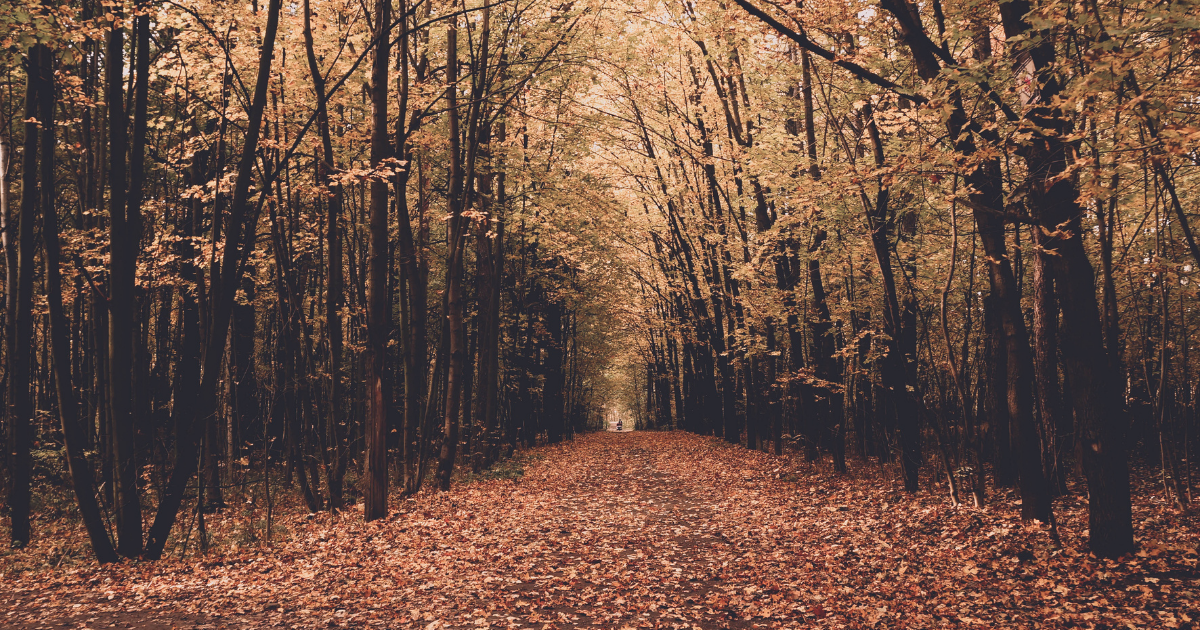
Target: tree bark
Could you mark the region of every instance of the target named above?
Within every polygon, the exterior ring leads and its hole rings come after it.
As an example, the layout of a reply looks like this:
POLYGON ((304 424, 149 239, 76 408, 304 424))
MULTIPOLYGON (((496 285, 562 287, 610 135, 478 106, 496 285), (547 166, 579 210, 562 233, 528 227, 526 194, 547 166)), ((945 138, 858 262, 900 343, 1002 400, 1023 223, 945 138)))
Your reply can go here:
MULTIPOLYGON (((388 219, 389 189, 388 180, 377 171, 371 179, 370 190, 367 295, 368 342, 366 362, 367 416, 365 422, 364 519, 370 521, 387 516, 387 412, 390 405, 385 394, 386 351, 390 325, 388 309, 388 285, 389 255, 387 224, 388 219)), ((387 106, 389 85, 391 0, 378 0, 375 13, 376 47, 370 86, 372 110, 371 163, 373 169, 384 168, 391 152, 387 123, 387 106)))
POLYGON ((39 121, 41 125, 41 144, 44 148, 41 158, 41 208, 42 212, 45 270, 45 285, 49 314, 49 333, 53 359, 52 363, 58 409, 67 455, 68 468, 82 519, 97 560, 102 563, 118 561, 118 556, 109 537, 95 492, 95 484, 90 464, 85 456, 86 436, 84 427, 79 423, 77 398, 72 382, 69 325, 62 303, 58 218, 54 203, 56 192, 54 182, 55 148, 53 54, 50 48, 39 46, 32 51, 42 55, 39 105, 39 121))
POLYGON ((107 371, 109 417, 112 428, 117 504, 118 553, 126 557, 137 557, 142 552, 142 532, 141 509, 137 483, 136 430, 133 405, 133 341, 136 262, 140 237, 140 217, 131 217, 128 193, 126 160, 129 147, 128 122, 124 106, 124 32, 122 28, 112 28, 108 34, 105 102, 108 107, 109 139, 109 228, 110 238, 107 371))
POLYGON ((462 212, 464 178, 462 165, 457 92, 458 74, 458 25, 456 16, 448 23, 447 44, 446 91, 450 160, 448 179, 449 241, 446 276, 445 323, 446 331, 444 335, 448 350, 442 442, 439 456, 437 473, 439 489, 449 490, 459 439, 459 417, 466 351, 463 324, 462 283, 462 264, 465 239, 462 212))
POLYGON ((343 506, 343 480, 348 458, 343 415, 343 385, 342 381, 343 327, 341 313, 344 303, 344 283, 341 220, 343 201, 343 187, 332 179, 330 172, 338 167, 333 148, 327 106, 326 82, 316 56, 311 23, 312 12, 309 0, 305 0, 303 35, 308 66, 317 100, 317 118, 316 123, 322 146, 322 160, 318 165, 318 177, 327 194, 327 223, 326 234, 328 262, 325 304, 326 326, 329 348, 330 387, 326 433, 328 442, 325 455, 327 484, 330 510, 335 512, 343 506))
MULTIPOLYGON (((477 381, 479 391, 475 399, 474 418, 478 433, 472 465, 477 473, 490 463, 489 458, 495 438, 495 411, 498 389, 499 330, 501 277, 503 261, 501 251, 503 188, 502 173, 493 173, 490 163, 479 175, 481 207, 488 215, 478 223, 476 239, 476 293, 478 304, 478 340, 477 381), (493 189, 493 178, 496 185, 493 189)), ((502 121, 497 127, 497 140, 504 140, 504 125, 502 121)), ((494 157, 487 151, 483 156, 486 164, 494 157)))
POLYGON ((1066 492, 1065 459, 1071 437, 1070 412, 1063 407, 1059 377, 1058 354, 1058 303, 1052 271, 1052 261, 1047 260, 1052 254, 1040 250, 1046 238, 1035 227, 1033 239, 1036 245, 1033 262, 1035 367, 1034 371, 1038 408, 1041 418, 1041 433, 1043 437, 1043 467, 1057 494, 1066 492))
MULTIPOLYGON (((1070 121, 1057 104, 1062 87, 1058 80, 1053 39, 1045 34, 1024 40, 1031 43, 1011 51, 1013 65, 1020 71, 1032 66, 1030 101, 1024 116, 1036 132, 1033 139, 1016 150, 1026 162, 1030 184, 1028 206, 1032 217, 1049 237, 1043 247, 1055 250, 1054 277, 1061 280, 1062 335, 1061 344, 1070 397, 1082 444, 1082 462, 1089 489, 1089 544, 1095 554, 1114 558, 1134 549, 1128 460, 1126 438, 1127 417, 1121 397, 1120 380, 1105 349, 1100 310, 1095 289, 1095 273, 1082 241, 1082 217, 1085 209, 1078 204, 1079 191, 1073 179, 1062 177, 1073 157, 1063 137, 1070 129, 1070 121)), ((1027 37, 1036 30, 1025 18, 1032 8, 1028 0, 1014 0, 999 7, 1007 37, 1027 37)))
MULTIPOLYGON (((890 192, 888 187, 881 179, 873 203, 863 193, 863 203, 867 213, 873 251, 883 284, 884 298, 883 331, 887 338, 884 342, 887 351, 879 366, 881 382, 887 396, 885 413, 894 416, 897 426, 900 448, 902 474, 906 491, 912 493, 919 489, 920 448, 919 421, 906 376, 904 329, 891 256, 893 247, 888 231, 890 192)), ((882 168, 885 164, 882 140, 874 120, 872 106, 864 107, 863 116, 871 143, 876 168, 882 168)))
POLYGON ((38 208, 38 167, 39 133, 37 121, 39 84, 43 77, 41 66, 43 56, 40 45, 32 48, 26 58, 27 73, 22 171, 22 188, 16 244, 16 263, 15 272, 10 258, 9 277, 10 283, 7 295, 11 334, 8 341, 8 464, 9 476, 8 501, 11 514, 11 543, 14 548, 24 548, 31 540, 31 492, 32 458, 31 454, 33 402, 30 397, 31 381, 31 356, 33 328, 33 293, 35 241, 34 227, 38 208), (16 275, 16 287, 10 282, 16 275))
MULTIPOLYGON (((1050 520, 1050 502, 1041 466, 1039 441, 1033 415, 1033 397, 1032 392, 1033 362, 1028 333, 1020 307, 1020 293, 1006 248, 1004 229, 1001 170, 998 160, 991 159, 965 176, 972 192, 969 196, 990 268, 991 305, 998 309, 999 325, 1004 334, 1007 373, 1006 392, 1012 431, 1016 447, 1023 520, 1050 520)), ((884 6, 898 21, 902 35, 913 56, 919 76, 927 82, 935 80, 941 70, 939 50, 934 48, 919 19, 917 8, 908 0, 885 0, 884 6)), ((965 156, 975 155, 977 147, 971 133, 967 133, 968 119, 960 94, 956 91, 950 94, 951 109, 946 124, 958 152, 965 156)), ((991 142, 997 142, 994 132, 985 130, 980 134, 991 142)), ((986 37, 979 43, 985 47, 991 44, 986 37)))

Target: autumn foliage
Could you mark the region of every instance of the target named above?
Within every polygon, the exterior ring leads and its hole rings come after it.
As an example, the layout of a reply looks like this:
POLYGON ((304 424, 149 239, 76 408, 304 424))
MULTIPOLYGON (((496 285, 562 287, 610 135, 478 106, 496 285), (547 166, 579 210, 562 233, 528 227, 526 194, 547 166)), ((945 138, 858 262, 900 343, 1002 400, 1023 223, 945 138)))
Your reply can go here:
POLYGON ((58 579, 63 598, 113 592, 133 616, 156 607, 287 623, 571 623, 591 605, 601 625, 742 624, 1082 626, 1189 625, 1195 565, 1193 501, 1200 415, 1197 205, 1200 201, 1200 23, 1195 0, 841 0, 835 1, 253 0, 0 0, 0 244, 3 248, 1 525, 11 546, 0 564, 20 589, 58 579), (298 589, 316 580, 325 591, 310 601, 298 589))

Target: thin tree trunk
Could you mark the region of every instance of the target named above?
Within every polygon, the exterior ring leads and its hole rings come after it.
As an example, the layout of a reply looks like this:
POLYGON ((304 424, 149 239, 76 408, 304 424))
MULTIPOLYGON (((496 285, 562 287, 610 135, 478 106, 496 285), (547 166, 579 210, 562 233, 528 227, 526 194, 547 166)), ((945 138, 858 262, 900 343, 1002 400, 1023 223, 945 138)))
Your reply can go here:
POLYGON ((41 145, 44 149, 41 158, 41 203, 46 276, 45 284, 49 313, 49 333, 53 356, 53 369, 58 410, 67 454, 67 462, 82 519, 97 560, 103 563, 118 561, 118 557, 105 526, 95 492, 95 485, 90 465, 84 453, 86 441, 85 431, 79 422, 76 394, 72 385, 69 326, 62 304, 58 218, 54 203, 56 191, 54 184, 55 148, 53 54, 49 48, 38 46, 30 54, 41 54, 41 65, 39 121, 41 125, 41 145))
POLYGON ((461 402, 462 368, 465 358, 461 285, 462 250, 465 238, 462 226, 462 168, 457 94, 458 70, 457 47, 458 24, 456 16, 448 24, 447 45, 446 91, 450 161, 448 180, 448 217, 449 243, 446 277, 446 307, 443 337, 448 345, 448 357, 443 418, 443 433, 437 471, 440 490, 448 490, 459 438, 459 406, 461 402))
POLYGON ((309 0, 305 0, 303 33, 307 62, 317 100, 317 127, 322 145, 322 159, 318 166, 318 178, 327 193, 327 225, 328 269, 325 303, 326 326, 329 348, 330 389, 327 420, 326 475, 330 510, 335 511, 343 506, 343 478, 348 457, 342 410, 343 385, 342 380, 343 329, 341 310, 344 304, 344 283, 341 226, 343 187, 332 179, 330 171, 338 168, 329 125, 325 79, 317 61, 311 23, 312 13, 309 0))
MULTIPOLYGON (((31 487, 32 459, 31 455, 33 402, 30 398, 31 380, 32 319, 35 241, 34 227, 38 208, 38 85, 42 79, 41 62, 43 58, 42 46, 35 46, 28 52, 22 175, 22 190, 17 240, 16 286, 8 285, 9 319, 12 324, 9 346, 7 375, 9 416, 8 433, 9 507, 11 514, 11 543, 14 548, 22 548, 31 541, 31 487)), ((10 259, 10 281, 14 274, 10 259)))
POLYGON ((146 556, 154 560, 160 557, 183 500, 187 484, 196 471, 198 442, 197 419, 202 422, 215 412, 216 390, 237 288, 245 263, 254 245, 252 237, 257 227, 260 206, 250 208, 249 196, 270 81, 270 72, 282 0, 270 0, 253 96, 247 113, 246 134, 233 188, 233 193, 225 223, 225 245, 219 264, 224 282, 212 291, 208 334, 205 340, 199 386, 181 388, 184 397, 176 400, 178 441, 182 444, 176 464, 147 537, 146 556))
MULTIPOLYGON (((565 383, 563 341, 563 305, 556 299, 547 294, 544 316, 545 331, 547 338, 545 348, 545 387, 543 395, 543 423, 547 431, 547 439, 551 444, 561 440, 565 429, 564 389, 565 383)), ((647 386, 648 397, 653 390, 653 381, 648 379, 647 386)), ((654 408, 648 407, 647 418, 652 416, 654 408)))
POLYGON ((136 262, 140 237, 140 217, 129 212, 140 208, 140 190, 131 199, 127 192, 127 153, 129 149, 128 122, 124 107, 124 32, 120 27, 109 31, 106 76, 110 150, 109 159, 110 241, 108 323, 108 379, 109 417, 113 432, 114 465, 116 469, 118 552, 125 557, 137 557, 142 552, 142 526, 140 501, 137 484, 136 428, 133 405, 133 376, 134 310, 136 262))
MULTIPOLYGON (((404 415, 401 429, 400 468, 399 484, 406 495, 416 490, 410 486, 415 479, 420 457, 416 450, 419 429, 423 415, 428 365, 426 335, 426 279, 418 262, 424 254, 418 251, 414 238, 407 188, 416 158, 408 141, 409 134, 420 128, 421 118, 416 111, 409 117, 410 64, 408 58, 411 40, 407 15, 407 0, 400 0, 399 13, 403 16, 396 61, 399 68, 398 96, 400 116, 396 127, 395 154, 406 161, 403 170, 396 175, 394 184, 397 203, 398 240, 396 248, 400 266, 401 325, 405 386, 404 415)), ((424 189, 418 191, 418 211, 424 208, 424 189)), ((424 181, 418 174, 418 188, 424 181)), ((423 66, 417 67, 419 76, 424 70, 423 66)))
MULTIPOLYGON (((495 461, 499 438, 496 432, 499 392, 499 379, 501 292, 503 284, 505 257, 504 247, 505 243, 506 178, 503 161, 495 169, 495 201, 492 205, 492 214, 489 218, 492 228, 491 262, 492 278, 492 289, 489 295, 491 302, 489 309, 491 313, 488 335, 491 346, 488 351, 487 379, 483 385, 485 398, 484 415, 486 434, 483 456, 485 467, 495 461)), ((502 144, 506 139, 506 123, 502 118, 497 126, 496 139, 502 144)))
MULTIPOLYGON (((888 187, 880 182, 874 202, 868 201, 864 193, 863 201, 868 217, 874 255, 883 281, 884 299, 884 334, 889 338, 885 341, 886 353, 880 364, 880 378, 888 399, 885 412, 895 418, 899 435, 902 474, 906 491, 912 493, 919 489, 920 445, 919 420, 911 398, 905 373, 904 334, 902 318, 891 256, 893 246, 887 231, 890 195, 888 187)), ((871 142, 876 167, 881 169, 885 165, 883 145, 878 129, 874 121, 872 109, 869 105, 864 108, 863 115, 871 142)))
MULTIPOLYGON (((388 299, 389 253, 387 225, 389 197, 388 180, 377 171, 371 180, 370 189, 367 295, 368 341, 366 363, 367 413, 365 428, 366 445, 363 486, 364 502, 364 519, 369 521, 387 516, 387 412, 390 405, 385 398, 386 389, 384 385, 389 328, 388 299)), ((391 145, 387 129, 388 73, 390 62, 390 42, 391 0, 378 0, 375 15, 376 47, 370 87, 372 108, 371 164, 373 169, 385 168, 387 159, 391 157, 391 145)))
POLYGON ((477 328, 478 334, 477 384, 479 391, 475 399, 474 413, 474 424, 478 431, 472 462, 473 471, 478 472, 482 470, 493 439, 499 345, 498 332, 500 277, 501 269, 497 267, 499 242, 495 234, 499 225, 495 215, 500 205, 491 203, 494 192, 492 185, 493 174, 488 163, 492 156, 486 148, 483 156, 486 167, 478 176, 482 212, 489 213, 482 221, 478 221, 476 239, 476 296, 478 304, 477 328))
POLYGON ((819 413, 822 417, 821 426, 831 434, 822 437, 831 439, 835 471, 841 473, 846 472, 844 442, 843 395, 838 386, 841 376, 841 370, 838 364, 831 312, 829 308, 821 272, 819 250, 827 235, 823 229, 817 229, 809 248, 809 275, 815 319, 809 323, 812 331, 813 357, 817 377, 822 381, 819 387, 823 399, 818 403, 819 413))

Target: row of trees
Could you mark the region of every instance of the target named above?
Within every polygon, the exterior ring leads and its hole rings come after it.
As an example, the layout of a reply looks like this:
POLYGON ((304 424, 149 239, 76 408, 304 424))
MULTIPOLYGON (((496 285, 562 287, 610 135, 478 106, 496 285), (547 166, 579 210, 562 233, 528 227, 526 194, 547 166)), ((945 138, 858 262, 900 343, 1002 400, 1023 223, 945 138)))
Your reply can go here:
POLYGON ((1092 549, 1112 557, 1132 549, 1130 445, 1153 466, 1164 497, 1181 507, 1190 503, 1198 390, 1193 382, 1197 247, 1194 231, 1199 32, 1194 4, 1052 0, 996 2, 857 1, 789 6, 688 0, 666 3, 394 0, 232 4, 217 2, 105 4, 83 1, 5 5, 0 141, 3 147, 5 478, 13 541, 29 542, 31 508, 49 488, 46 462, 65 461, 98 558, 161 555, 181 508, 218 509, 231 486, 278 463, 310 509, 336 508, 360 495, 367 519, 386 515, 389 487, 410 495, 430 476, 445 489, 459 462, 479 471, 518 443, 559 440, 597 420, 601 407, 635 409, 646 426, 692 430, 780 453, 793 440, 814 460, 828 452, 839 471, 853 455, 898 462, 906 489, 917 491, 929 462, 954 501, 985 502, 988 487, 1019 487, 1024 519, 1052 521, 1052 500, 1086 477, 1092 549))
POLYGON ((614 200, 569 169, 581 146, 565 104, 583 87, 578 74, 566 71, 586 10, 537 2, 474 3, 415 0, 267 2, 113 3, 10 3, 2 9, 6 87, 0 98, 5 263, 4 359, 7 510, 15 547, 31 541, 33 516, 63 452, 81 516, 98 559, 162 556, 183 505, 207 512, 225 506, 225 494, 280 462, 310 510, 343 508, 348 493, 361 497, 367 520, 386 516, 390 484, 414 494, 429 475, 445 490, 458 462, 479 472, 519 443, 560 440, 592 422, 610 386, 604 370, 614 345, 603 324, 607 295, 625 280, 600 239, 565 238, 587 220, 575 207, 611 208, 614 200))
POLYGON ((794 436, 812 459, 831 452, 834 469, 845 471, 847 452, 898 461, 906 490, 916 492, 929 453, 953 500, 984 502, 986 485, 1019 487, 1022 518, 1052 523, 1052 499, 1064 493, 1073 469, 1086 477, 1091 549, 1108 557, 1133 550, 1129 446, 1137 444, 1159 473, 1162 496, 1182 508, 1190 502, 1198 402, 1192 348, 1196 336, 1196 224, 1198 33, 1194 3, 1033 1, 916 3, 905 0, 783 5, 736 0, 734 5, 690 1, 656 6, 668 33, 638 49, 658 70, 649 77, 614 68, 608 99, 621 128, 612 135, 633 156, 624 173, 644 211, 644 330, 641 414, 646 425, 687 428, 777 452, 794 436))

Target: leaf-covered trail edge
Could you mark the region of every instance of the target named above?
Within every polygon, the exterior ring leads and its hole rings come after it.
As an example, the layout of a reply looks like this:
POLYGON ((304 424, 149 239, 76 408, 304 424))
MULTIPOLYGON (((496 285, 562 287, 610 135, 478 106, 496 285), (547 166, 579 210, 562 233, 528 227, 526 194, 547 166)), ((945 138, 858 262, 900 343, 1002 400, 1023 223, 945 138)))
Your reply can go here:
POLYGON ((905 495, 878 468, 864 465, 848 477, 829 475, 797 458, 771 456, 687 433, 597 433, 539 450, 522 478, 481 481, 401 503, 391 519, 364 524, 356 513, 285 517, 291 540, 268 548, 151 563, 5 574, 0 625, 35 627, 92 621, 92 626, 173 627, 192 619, 195 627, 646 628, 918 628, 977 627, 1008 628, 1197 627, 1199 582, 1196 517, 1175 515, 1150 499, 1134 500, 1140 552, 1119 561, 1098 560, 1083 551, 1087 507, 1081 499, 1060 499, 1056 505, 1063 545, 1058 547, 1043 528, 1022 526, 1011 500, 998 494, 985 509, 951 508, 940 494, 905 495))

